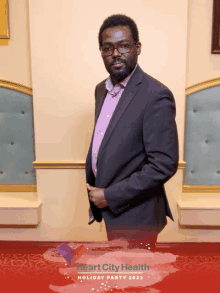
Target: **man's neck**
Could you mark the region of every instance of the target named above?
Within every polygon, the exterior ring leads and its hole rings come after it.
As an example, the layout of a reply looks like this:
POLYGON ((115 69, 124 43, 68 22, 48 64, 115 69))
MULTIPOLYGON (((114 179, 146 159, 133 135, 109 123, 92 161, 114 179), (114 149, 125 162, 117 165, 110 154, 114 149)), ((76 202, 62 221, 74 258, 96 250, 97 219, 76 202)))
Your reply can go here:
POLYGON ((116 79, 111 76, 110 75, 111 81, 113 85, 114 86, 119 83, 116 79))

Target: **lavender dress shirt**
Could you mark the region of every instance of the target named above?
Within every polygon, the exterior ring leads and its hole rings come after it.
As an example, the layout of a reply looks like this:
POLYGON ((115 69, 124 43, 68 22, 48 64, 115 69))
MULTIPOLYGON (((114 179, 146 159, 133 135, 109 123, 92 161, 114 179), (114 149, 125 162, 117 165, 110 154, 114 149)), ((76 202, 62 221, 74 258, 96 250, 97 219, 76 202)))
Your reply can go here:
POLYGON ((96 124, 95 129, 92 148, 92 169, 95 176, 96 178, 97 170, 97 165, 96 167, 97 161, 98 151, 105 133, 115 109, 124 90, 129 80, 137 67, 137 63, 136 66, 132 72, 122 81, 114 86, 113 85, 110 77, 106 80, 105 84, 108 91, 107 95, 105 99, 99 116, 96 124))

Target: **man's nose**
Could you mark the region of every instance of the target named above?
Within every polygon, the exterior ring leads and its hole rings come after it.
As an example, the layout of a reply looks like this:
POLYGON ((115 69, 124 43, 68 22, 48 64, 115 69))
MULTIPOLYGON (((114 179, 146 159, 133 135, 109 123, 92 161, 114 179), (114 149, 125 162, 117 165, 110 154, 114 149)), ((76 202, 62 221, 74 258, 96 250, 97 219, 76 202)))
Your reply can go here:
POLYGON ((112 56, 116 56, 120 55, 121 57, 121 54, 118 50, 117 48, 114 48, 112 55, 112 56))

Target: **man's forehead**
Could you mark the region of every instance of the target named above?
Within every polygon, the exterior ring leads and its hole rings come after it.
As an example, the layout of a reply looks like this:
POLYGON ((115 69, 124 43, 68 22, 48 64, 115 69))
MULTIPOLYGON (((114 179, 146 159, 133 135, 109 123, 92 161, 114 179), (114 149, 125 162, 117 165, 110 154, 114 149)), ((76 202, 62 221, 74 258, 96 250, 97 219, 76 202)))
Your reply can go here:
POLYGON ((110 39, 104 39, 106 40, 102 43, 105 44, 114 44, 124 42, 130 42, 130 40, 129 39, 125 39, 124 37, 122 38, 120 38, 115 41, 111 41, 114 39, 110 38, 112 39, 108 38, 110 39))
POLYGON ((105 30, 104 30, 103 34, 103 38, 108 39, 108 38, 111 39, 109 38, 118 39, 122 39, 127 38, 125 39, 130 39, 131 35, 129 27, 125 26, 121 27, 115 27, 109 28, 105 30))

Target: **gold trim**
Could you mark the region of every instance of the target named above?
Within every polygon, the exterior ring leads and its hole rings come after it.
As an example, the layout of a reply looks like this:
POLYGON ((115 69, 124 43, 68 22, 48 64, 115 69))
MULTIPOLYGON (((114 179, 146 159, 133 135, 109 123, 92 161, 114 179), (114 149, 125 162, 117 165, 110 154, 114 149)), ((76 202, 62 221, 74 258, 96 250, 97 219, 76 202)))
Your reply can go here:
POLYGON ((180 160, 178 165, 178 169, 184 169, 186 164, 187 163, 183 160, 180 160))
MULTIPOLYGON (((185 141, 186 125, 186 114, 187 100, 187 96, 185 93, 185 105, 184 114, 185 112, 184 119, 184 130, 183 134, 184 132, 183 141, 183 158, 185 158, 185 141)), ((184 172, 182 172, 182 182, 184 182, 184 172)), ((182 188, 183 190, 183 186, 182 184, 182 188)), ((187 91, 187 90, 188 89, 184 90, 187 91)))
POLYGON ((85 161, 75 161, 68 160, 64 161, 33 161, 32 164, 33 164, 35 169, 85 169, 85 161))
POLYGON ((179 221, 178 219, 178 224, 180 229, 186 229, 190 230, 188 229, 204 230, 202 229, 209 230, 219 230, 220 228, 220 226, 204 225, 182 225, 179 221))
POLYGON ((20 225, 22 224, 16 225, 18 224, 10 225, 6 225, 2 224, 0 225, 0 229, 2 229, 7 228, 5 229, 12 228, 19 228, 23 229, 32 228, 37 228, 40 222, 38 224, 34 225, 20 225))
POLYGON ((37 185, 0 185, 0 192, 37 192, 37 185))
POLYGON ((185 94, 186 96, 198 91, 199 91, 216 86, 220 85, 220 78, 218 78, 220 77, 209 80, 204 81, 191 86, 186 88, 185 90, 185 94))
POLYGON ((182 192, 184 193, 188 192, 186 193, 220 193, 220 185, 183 185, 182 192))
MULTIPOLYGON (((74 161, 68 160, 70 161, 33 161, 32 164, 33 164, 35 169, 85 169, 85 161, 74 161)), ((178 169, 184 169, 185 167, 186 161, 185 163, 182 159, 179 163, 178 169)))
POLYGON ((3 39, 0 39, 0 45, 9 45, 9 40, 4 39, 6 40, 3 39))
POLYGON ((33 92, 32 88, 18 83, 16 82, 9 81, 0 79, 0 87, 9 89, 17 91, 28 95, 33 96, 33 92))
POLYGON ((9 9, 8 0, 0 0, 0 38, 9 39, 9 9))

